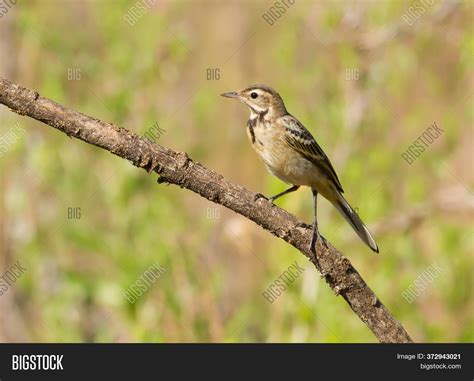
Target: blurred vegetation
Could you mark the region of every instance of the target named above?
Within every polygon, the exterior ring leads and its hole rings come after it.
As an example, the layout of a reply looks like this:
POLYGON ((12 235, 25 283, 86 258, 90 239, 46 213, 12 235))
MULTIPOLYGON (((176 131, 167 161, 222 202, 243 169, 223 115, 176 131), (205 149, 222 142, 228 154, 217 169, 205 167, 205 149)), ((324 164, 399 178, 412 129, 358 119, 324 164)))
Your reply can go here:
MULTIPOLYGON (((265 83, 280 91, 290 112, 308 127, 332 160, 350 201, 374 232, 382 253, 373 255, 327 201, 319 202, 320 232, 346 255, 391 312, 397 317, 417 342, 474 342, 473 257, 473 23, 473 2, 436 2, 409 25, 402 17, 413 4, 409 1, 297 1, 271 26, 261 17, 274 2, 233 1, 158 1, 130 26, 125 17, 136 1, 32 1, 18 2, 0 21, 0 75, 69 107, 144 135, 156 122, 164 131, 157 143, 182 152, 247 188, 271 196, 287 186, 267 173, 249 145, 244 128, 249 112, 240 104, 218 97, 221 92, 239 89, 254 83, 265 83), (400 155, 434 122, 445 132, 410 166, 400 155), (401 294, 433 263, 444 269, 411 304, 401 294), (208 69, 219 69, 220 80, 207 80, 208 69)), ((0 107, 0 137, 18 122, 25 132, 0 159, 0 273, 19 260, 28 271, 0 297, 3 315, 0 325, 0 341, 86 342, 376 342, 375 338, 340 297, 336 298, 301 254, 248 221, 185 190, 155 183, 156 175, 151 176, 100 149, 69 138, 51 128, 0 107), (307 270, 273 303, 268 303, 261 294, 295 261, 307 270), (156 261, 167 270, 133 305, 122 294, 156 261), (80 208, 80 218, 68 218, 69 208, 80 208)), ((309 223, 312 219, 311 191, 302 189, 277 203, 309 223)))

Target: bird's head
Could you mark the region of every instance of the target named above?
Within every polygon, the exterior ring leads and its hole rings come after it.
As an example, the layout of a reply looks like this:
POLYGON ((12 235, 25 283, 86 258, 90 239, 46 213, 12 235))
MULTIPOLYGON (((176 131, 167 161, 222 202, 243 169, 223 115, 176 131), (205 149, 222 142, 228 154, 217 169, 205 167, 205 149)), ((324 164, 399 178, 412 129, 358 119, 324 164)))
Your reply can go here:
POLYGON ((228 92, 220 95, 230 98, 236 98, 249 107, 251 111, 251 117, 255 115, 264 114, 277 117, 288 114, 283 101, 279 94, 273 89, 264 85, 254 85, 239 91, 228 92))

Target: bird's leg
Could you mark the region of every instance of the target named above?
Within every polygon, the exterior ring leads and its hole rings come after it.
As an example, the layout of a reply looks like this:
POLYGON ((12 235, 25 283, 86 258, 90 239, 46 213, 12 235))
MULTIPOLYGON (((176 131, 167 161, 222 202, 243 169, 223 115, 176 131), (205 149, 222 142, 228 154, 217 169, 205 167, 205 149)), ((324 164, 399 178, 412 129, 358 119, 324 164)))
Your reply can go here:
POLYGON ((310 245, 310 251, 314 254, 315 264, 318 269, 321 273, 323 275, 324 275, 318 260, 317 255, 317 242, 321 239, 327 248, 327 245, 325 241, 321 236, 318 229, 317 214, 317 197, 318 193, 317 191, 313 189, 312 192, 313 192, 314 206, 314 212, 313 231, 311 240, 310 245))
POLYGON ((292 186, 292 187, 282 192, 277 194, 274 196, 269 198, 269 201, 273 203, 275 200, 286 194, 296 191, 301 186, 295 185, 292 186))
POLYGON ((317 198, 318 192, 314 190, 312 190, 313 194, 314 206, 314 214, 313 227, 313 231, 311 240, 310 245, 310 251, 316 254, 316 250, 317 242, 319 238, 318 224, 317 219, 317 198))

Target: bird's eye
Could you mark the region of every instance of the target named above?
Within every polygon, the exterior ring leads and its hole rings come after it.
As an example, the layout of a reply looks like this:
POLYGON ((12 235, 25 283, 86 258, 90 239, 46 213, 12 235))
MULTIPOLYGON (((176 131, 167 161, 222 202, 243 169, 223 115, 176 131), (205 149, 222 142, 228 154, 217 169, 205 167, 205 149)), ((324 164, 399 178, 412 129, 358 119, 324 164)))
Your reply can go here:
POLYGON ((258 96, 258 94, 256 92, 252 92, 250 95, 252 99, 256 99, 258 96))

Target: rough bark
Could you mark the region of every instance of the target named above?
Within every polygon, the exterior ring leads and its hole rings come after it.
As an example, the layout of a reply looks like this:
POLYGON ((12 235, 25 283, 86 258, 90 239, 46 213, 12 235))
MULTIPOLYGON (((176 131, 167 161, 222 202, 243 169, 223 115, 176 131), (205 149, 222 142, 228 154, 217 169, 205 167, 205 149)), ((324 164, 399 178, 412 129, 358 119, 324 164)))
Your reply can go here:
MULTIPOLYGON (((63 132, 68 135, 104 149, 120 157, 128 160, 134 165, 145 169, 149 172, 155 171, 160 176, 158 181, 177 185, 190 190, 211 201, 224 206, 255 222, 259 226, 292 245, 316 265, 315 260, 309 249, 311 229, 294 216, 263 198, 256 199, 256 194, 237 184, 231 183, 220 174, 190 159, 186 153, 176 152, 158 145, 124 129, 72 110, 41 96, 36 92, 13 83, 0 77, 0 102, 18 114, 27 116, 42 122, 63 132)), ((365 282, 347 258, 346 258, 329 243, 327 248, 321 243, 318 247, 318 261, 327 283, 337 295, 341 295, 360 319, 368 326, 380 342, 408 343, 413 341, 402 326, 391 314, 365 282)))

